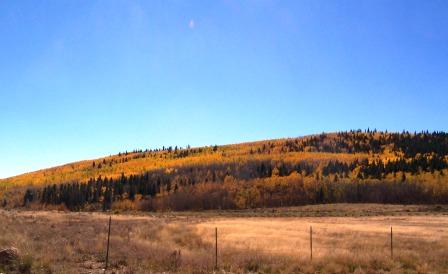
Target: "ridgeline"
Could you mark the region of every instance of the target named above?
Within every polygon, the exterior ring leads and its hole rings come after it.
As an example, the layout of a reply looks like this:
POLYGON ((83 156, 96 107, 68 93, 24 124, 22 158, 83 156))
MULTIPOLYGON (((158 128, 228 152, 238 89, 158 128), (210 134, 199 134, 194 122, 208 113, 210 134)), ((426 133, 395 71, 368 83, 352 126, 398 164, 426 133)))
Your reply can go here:
POLYGON ((183 210, 230 209, 288 206, 311 204, 349 202, 417 204, 448 203, 448 195, 448 134, 444 132, 396 133, 357 130, 337 133, 326 133, 298 138, 281 139, 229 145, 193 148, 172 147, 157 149, 137 150, 95 160, 78 162, 0 180, 0 203, 5 207, 27 206, 33 208, 65 208, 73 210, 183 210))

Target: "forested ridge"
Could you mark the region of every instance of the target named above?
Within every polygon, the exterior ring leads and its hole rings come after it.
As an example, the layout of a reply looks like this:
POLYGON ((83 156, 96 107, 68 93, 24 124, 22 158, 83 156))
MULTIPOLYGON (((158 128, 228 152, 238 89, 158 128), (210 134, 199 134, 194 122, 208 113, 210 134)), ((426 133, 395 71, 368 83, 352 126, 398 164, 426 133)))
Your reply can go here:
MULTIPOLYGON (((22 205, 42 207, 63 206, 71 210, 108 209, 175 210, 232 209, 342 202, 414 203, 448 203, 448 183, 446 174, 448 166, 448 134, 444 132, 396 133, 380 132, 375 130, 351 131, 316 135, 299 138, 292 138, 222 146, 211 146, 198 148, 164 147, 160 149, 137 150, 82 164, 85 171, 79 179, 62 180, 37 184, 25 190, 21 200, 22 205), (92 175, 87 180, 85 174, 92 175)), ((80 171, 72 168, 73 175, 80 171)), ((3 204, 8 204, 6 197, 3 204)))

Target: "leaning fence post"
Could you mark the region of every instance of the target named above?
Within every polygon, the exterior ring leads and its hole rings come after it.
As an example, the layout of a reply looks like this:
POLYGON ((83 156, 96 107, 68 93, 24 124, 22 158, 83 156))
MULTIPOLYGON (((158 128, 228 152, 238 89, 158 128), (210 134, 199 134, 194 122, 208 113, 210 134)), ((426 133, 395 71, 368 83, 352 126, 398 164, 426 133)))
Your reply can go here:
POLYGON ((218 267, 218 234, 217 227, 215 227, 215 268, 217 271, 218 267))
POLYGON ((314 259, 313 258, 313 244, 312 240, 313 242, 312 235, 312 226, 310 226, 310 260, 314 259))
POLYGON ((110 239, 111 225, 111 217, 110 215, 109 222, 108 235, 107 242, 106 257, 105 266, 106 271, 108 267, 109 250, 110 239))
POLYGON ((393 234, 392 225, 390 228, 390 249, 391 257, 393 260, 393 234))

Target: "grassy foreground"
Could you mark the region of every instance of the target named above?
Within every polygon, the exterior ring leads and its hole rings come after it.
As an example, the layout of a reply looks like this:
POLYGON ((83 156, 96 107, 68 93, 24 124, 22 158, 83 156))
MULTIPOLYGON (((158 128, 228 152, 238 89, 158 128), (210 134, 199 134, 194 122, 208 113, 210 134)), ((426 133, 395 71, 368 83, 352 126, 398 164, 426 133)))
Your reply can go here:
MULTIPOLYGON (((110 251, 110 273, 157 273, 161 272, 198 273, 210 273, 214 271, 214 228, 218 227, 218 272, 246 273, 448 273, 448 255, 445 251, 448 246, 448 211, 444 206, 342 205, 319 205, 284 209, 230 212, 182 213, 159 213, 155 215, 117 214, 112 216, 110 251), (310 261, 309 226, 313 226, 313 260, 310 261), (394 259, 390 255, 390 225, 394 230, 394 259)), ((30 273, 103 273, 107 235, 108 214, 98 213, 86 213, 14 211, 0 211, 0 248, 14 246, 18 248, 21 256, 20 262, 0 271, 30 273)))

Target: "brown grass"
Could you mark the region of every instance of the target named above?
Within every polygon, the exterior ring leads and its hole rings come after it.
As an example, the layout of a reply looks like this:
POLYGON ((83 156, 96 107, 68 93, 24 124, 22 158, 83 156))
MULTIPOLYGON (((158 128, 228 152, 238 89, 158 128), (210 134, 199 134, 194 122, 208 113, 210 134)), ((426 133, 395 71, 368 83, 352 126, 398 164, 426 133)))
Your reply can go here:
MULTIPOLYGON (((390 211, 395 207, 397 212, 402 212, 402 216, 316 217, 246 217, 218 216, 214 213, 197 215, 193 214, 137 215, 113 215, 110 258, 111 270, 120 273, 178 272, 185 273, 209 273, 213 271, 214 261, 214 228, 218 226, 220 271, 235 273, 255 272, 260 273, 448 273, 448 267, 448 216, 436 212, 418 216, 405 215, 406 206, 385 206, 377 205, 378 211, 383 207, 390 211), (394 227, 394 259, 390 259, 389 238, 390 225, 394 227), (309 226, 313 226, 313 262, 309 257, 309 226), (177 250, 181 250, 181 256, 174 255, 177 250)), ((104 263, 108 215, 97 213, 38 212, 25 211, 0 211, 0 247, 15 246, 20 250, 23 260, 30 264, 33 273, 101 273, 104 263)), ((331 212, 332 205, 315 207, 313 211, 331 212)), ((354 206, 336 205, 337 210, 351 212, 354 206)), ((365 205, 368 209, 374 205, 365 205)))

